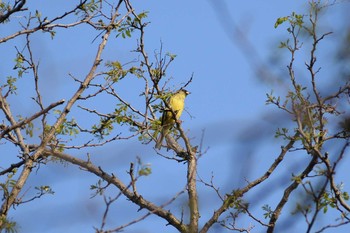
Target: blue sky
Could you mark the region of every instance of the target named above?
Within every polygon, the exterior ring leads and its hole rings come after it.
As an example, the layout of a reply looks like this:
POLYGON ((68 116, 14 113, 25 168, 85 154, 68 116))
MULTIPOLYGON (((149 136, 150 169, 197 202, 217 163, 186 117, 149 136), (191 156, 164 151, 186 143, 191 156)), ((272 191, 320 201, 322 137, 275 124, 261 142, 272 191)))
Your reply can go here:
MULTIPOLYGON (((270 58, 278 53, 278 44, 287 34, 283 25, 276 30, 273 25, 278 17, 289 15, 292 11, 305 13, 306 1, 252 1, 222 1, 224 8, 215 8, 221 4, 201 0, 159 1, 152 0, 133 3, 136 9, 148 11, 150 23, 146 30, 146 49, 151 54, 158 50, 161 42, 164 50, 177 55, 168 72, 168 77, 174 77, 169 87, 176 89, 187 81, 193 73, 194 79, 187 89, 193 93, 186 99, 186 111, 182 117, 184 129, 188 129, 194 143, 198 144, 203 136, 204 149, 208 151, 199 162, 199 176, 209 182, 212 175, 216 184, 222 187, 223 192, 244 186, 246 179, 251 180, 262 174, 277 155, 283 142, 273 138, 274 130, 278 127, 281 119, 271 120, 271 111, 275 111, 277 116, 281 116, 274 107, 265 105, 265 94, 277 87, 272 83, 262 82, 257 76, 255 62, 259 61, 268 65, 270 58), (234 24, 243 32, 256 54, 247 54, 242 44, 237 42, 234 28, 234 24), (248 130, 250 135, 256 135, 256 141, 251 142, 245 138, 248 130)), ((30 177, 27 188, 32 188, 38 185, 50 185, 55 192, 54 196, 45 196, 39 200, 19 207, 9 215, 21 225, 21 232, 93 232, 92 226, 99 226, 104 208, 103 200, 99 197, 91 198, 90 185, 96 183, 97 179, 71 165, 64 166, 60 163, 43 166, 30 177)), ((68 99, 78 87, 69 80, 68 73, 80 77, 86 74, 96 50, 97 43, 91 43, 96 35, 89 28, 83 27, 78 30, 59 30, 54 40, 40 33, 33 37, 33 50, 37 53, 40 64, 40 71, 43 78, 42 91, 46 99, 46 104, 63 98, 68 99)), ((152 145, 142 145, 136 140, 130 140, 113 143, 91 151, 92 159, 101 166, 126 180, 129 163, 134 162, 137 156, 152 166, 152 176, 142 178, 139 184, 139 193, 160 204, 184 188, 185 183, 186 165, 166 160, 153 153, 152 145)), ((104 54, 104 60, 119 59, 126 62, 135 59, 135 54, 129 52, 135 47, 134 40, 117 38, 111 42, 104 54)), ((136 208, 123 198, 114 205, 109 221, 110 227, 117 226, 133 219, 136 208)), ((349 3, 343 3, 330 9, 323 21, 325 30, 330 29, 334 30, 335 37, 341 33, 342 20, 349 3)), ((125 232, 176 232, 171 226, 165 226, 166 222, 153 216, 143 222, 130 228, 125 232)), ((278 198, 285 185, 280 183, 280 177, 271 177, 274 191, 257 189, 263 198, 258 199, 253 194, 246 197, 256 201, 252 209, 257 210, 270 200, 278 198)), ((199 186, 203 222, 220 203, 211 189, 199 184, 199 186)), ((64 11, 65 5, 64 1, 38 1, 29 3, 41 10, 43 15, 64 11)), ((11 100, 16 112, 24 115, 36 112, 32 102, 15 95, 11 100)), ((303 156, 288 159, 280 172, 292 171, 306 160, 303 156)), ((130 96, 130 83, 126 82, 120 86, 121 93, 133 103, 138 104, 138 99, 130 96)), ((178 215, 186 205, 184 195, 171 206, 178 215)), ((0 46, 0 53, 6 52, 14 56, 13 43, 0 46)), ((251 220, 240 221, 242 228, 252 224, 257 225, 252 232, 261 232, 259 225, 251 220)), ((104 102, 95 108, 102 110, 114 108, 114 103, 104 102)), ((329 44, 319 55, 326 57, 332 52, 333 44, 329 44)), ((283 232, 292 232, 296 229, 305 229, 300 218, 300 223, 293 225, 293 230, 283 232)), ((19 87, 19 91, 27 91, 28 84, 23 80, 19 87)), ((1 64, 0 71, 1 76, 5 73, 6 62, 1 64)), ((5 28, 0 34, 2 36, 12 29, 5 28)), ((281 61, 287 61, 285 56, 281 54, 281 61)), ((79 150, 75 155, 84 157, 79 150)), ((114 188, 109 194, 118 193, 114 188)), ((325 66, 329 65, 328 61, 323 61, 325 66)), ((287 182, 290 177, 284 174, 287 182)), ((29 97, 33 93, 25 93, 29 97)), ((211 232, 219 232, 217 228, 211 232)), ((344 177, 344 182, 350 181, 344 177)), ((291 212, 291 207, 285 210, 291 212)))

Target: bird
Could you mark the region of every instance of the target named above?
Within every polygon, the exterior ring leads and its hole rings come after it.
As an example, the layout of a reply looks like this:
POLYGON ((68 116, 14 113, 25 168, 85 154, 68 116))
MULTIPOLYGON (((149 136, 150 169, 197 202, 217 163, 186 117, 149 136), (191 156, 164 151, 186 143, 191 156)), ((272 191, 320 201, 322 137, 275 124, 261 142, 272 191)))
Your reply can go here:
POLYGON ((156 146, 155 147, 156 149, 160 149, 164 138, 169 132, 175 123, 180 117, 183 111, 185 103, 184 103, 186 96, 190 94, 190 92, 184 89, 180 89, 171 96, 169 98, 167 101, 167 104, 169 108, 164 110, 161 119, 161 129, 160 134, 156 142, 156 146))

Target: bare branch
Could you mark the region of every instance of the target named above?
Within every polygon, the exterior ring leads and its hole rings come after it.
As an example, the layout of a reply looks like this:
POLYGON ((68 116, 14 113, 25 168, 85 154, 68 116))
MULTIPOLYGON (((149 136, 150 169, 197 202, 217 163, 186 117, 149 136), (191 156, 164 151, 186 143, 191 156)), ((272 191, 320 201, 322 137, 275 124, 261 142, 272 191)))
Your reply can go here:
POLYGON ((314 155, 308 165, 300 175, 296 178, 294 182, 285 189, 284 194, 282 198, 273 212, 269 222, 269 226, 267 230, 267 233, 271 233, 274 231, 276 222, 278 219, 284 206, 287 202, 291 194, 300 184, 300 180, 302 180, 312 171, 314 167, 317 163, 318 158, 314 155))
POLYGON ((0 14, 0 23, 2 23, 6 20, 13 14, 17 12, 28 10, 25 8, 23 8, 26 2, 26 0, 17 0, 16 2, 15 0, 14 6, 10 8, 9 9, 5 14, 0 14))
MULTIPOLYGON (((88 22, 91 18, 92 16, 76 22, 69 24, 52 24, 55 22, 66 17, 67 16, 74 13, 81 8, 82 5, 86 3, 87 0, 85 0, 79 3, 73 10, 66 12, 61 15, 54 18, 50 20, 46 20, 45 22, 41 22, 38 26, 35 27, 30 29, 28 28, 24 29, 6 37, 0 39, 0 44, 15 38, 18 36, 22 35, 31 34, 35 32, 40 30, 47 31, 51 30, 55 27, 64 27, 66 28, 75 26, 84 23, 88 22)), ((23 3, 26 0, 22 0, 23 3)))
MULTIPOLYGON (((297 132, 294 136, 286 146, 282 148, 280 155, 277 158, 272 164, 264 175, 250 183, 245 187, 237 191, 239 194, 239 196, 243 196, 243 194, 247 192, 256 186, 264 181, 272 174, 279 164, 283 161, 284 157, 288 151, 292 148, 299 134, 297 132)), ((211 218, 205 223, 203 227, 200 231, 200 233, 205 233, 210 229, 212 225, 216 223, 221 215, 229 209, 229 205, 224 201, 222 205, 215 211, 214 212, 211 218)))
POLYGON ((107 182, 114 185, 131 201, 137 205, 141 208, 146 208, 151 212, 168 221, 170 225, 174 226, 177 229, 181 232, 187 232, 187 226, 181 222, 172 214, 168 211, 159 206, 157 206, 151 202, 148 201, 139 195, 135 195, 133 191, 130 191, 127 187, 123 182, 113 175, 110 175, 102 170, 101 168, 94 165, 91 162, 82 160, 74 157, 67 154, 49 150, 45 150, 44 152, 46 156, 50 155, 59 158, 83 168, 101 178, 107 182))
MULTIPOLYGON (((64 103, 66 101, 64 100, 60 100, 60 101, 50 104, 48 107, 34 114, 30 117, 8 127, 4 128, 0 134, 0 138, 2 138, 8 133, 17 128, 19 128, 27 124, 37 118, 48 112, 52 109, 64 103)), ((1 102, 1 98, 0 100, 1 102)))
MULTIPOLYGON (((111 30, 107 30, 103 36, 101 41, 98 47, 96 55, 91 68, 89 72, 80 86, 71 99, 67 103, 67 104, 58 118, 54 124, 42 140, 41 144, 30 158, 26 162, 22 172, 19 178, 11 191, 9 198, 3 204, 1 208, 1 215, 6 215, 10 207, 15 201, 18 195, 29 176, 31 172, 33 166, 35 162, 41 155, 44 152, 45 148, 55 135, 57 129, 63 122, 73 106, 78 99, 88 86, 88 85, 92 80, 95 76, 96 69, 100 65, 102 53, 107 43, 109 37, 111 33, 111 30)), ((22 150, 24 151, 25 155, 29 155, 28 149, 25 145, 18 129, 16 127, 17 136, 21 138, 20 142, 22 150)), ((119 14, 118 12, 115 12, 111 20, 110 24, 113 24, 119 14)), ((2 97, 1 101, 2 109, 8 109, 8 106, 5 106, 2 97)), ((55 20, 65 16, 65 14, 60 17, 56 17, 55 20)), ((12 124, 16 124, 12 119, 11 121, 12 124)), ((74 10, 69 12, 74 13, 74 10)), ((78 10, 78 7, 74 8, 78 10)))

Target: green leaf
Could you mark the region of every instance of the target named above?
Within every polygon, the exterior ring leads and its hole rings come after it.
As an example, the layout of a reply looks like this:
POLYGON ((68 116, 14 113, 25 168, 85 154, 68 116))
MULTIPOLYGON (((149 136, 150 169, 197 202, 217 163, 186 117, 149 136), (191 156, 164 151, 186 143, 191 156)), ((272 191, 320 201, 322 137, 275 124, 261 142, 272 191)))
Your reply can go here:
POLYGON ((151 164, 148 163, 146 164, 143 163, 140 157, 137 157, 137 163, 139 167, 138 171, 138 175, 141 176, 147 176, 151 174, 152 173, 151 164))
POLYGON ((54 31, 50 31, 51 40, 52 39, 54 39, 54 37, 56 34, 56 32, 54 31))
POLYGON ((276 20, 274 27, 276 28, 280 25, 282 24, 289 19, 288 15, 287 17, 281 17, 276 20))
POLYGON ((17 53, 15 60, 16 64, 14 69, 21 68, 23 68, 22 63, 23 65, 24 60, 24 56, 20 53, 17 53))
POLYGON ((16 228, 17 228, 17 223, 9 220, 10 219, 8 219, 3 215, 1 215, 0 218, 0 222, 2 223, 1 228, 1 230, 5 230, 6 233, 14 233, 18 232, 16 228))
POLYGON ((152 171, 151 167, 147 166, 145 167, 143 167, 143 168, 139 170, 138 174, 141 176, 147 176, 151 174, 152 172, 152 171))
POLYGON ((42 185, 44 186, 36 187, 34 188, 39 191, 40 191, 40 195, 47 194, 54 194, 54 192, 51 188, 51 187, 47 185, 42 185))
POLYGON ((31 137, 33 137, 34 125, 32 122, 28 122, 30 123, 26 124, 25 129, 26 134, 30 136, 31 137))
POLYGON ((176 54, 172 54, 168 52, 166 55, 170 57, 171 60, 173 60, 178 56, 176 54))
POLYGON ((273 212, 270 206, 266 204, 263 206, 262 207, 263 211, 265 211, 264 215, 263 213, 265 219, 270 218, 273 212))
POLYGON ((35 16, 36 18, 40 18, 41 17, 41 13, 37 10, 35 12, 35 16))
POLYGON ((328 208, 326 205, 323 209, 323 213, 325 214, 326 212, 327 214, 328 208))
POLYGON ((6 81, 7 85, 6 83, 5 87, 8 87, 11 94, 14 93, 16 93, 17 87, 15 86, 17 79, 17 78, 10 76, 6 77, 7 80, 6 81))
POLYGON ((145 11, 143 12, 139 14, 138 13, 138 18, 141 19, 146 18, 147 17, 149 12, 147 11, 145 11))
POLYGON ((99 1, 95 2, 95 0, 90 0, 92 1, 85 3, 87 4, 84 4, 79 8, 85 12, 89 12, 92 13, 96 11, 98 9, 99 5, 98 6, 99 1))

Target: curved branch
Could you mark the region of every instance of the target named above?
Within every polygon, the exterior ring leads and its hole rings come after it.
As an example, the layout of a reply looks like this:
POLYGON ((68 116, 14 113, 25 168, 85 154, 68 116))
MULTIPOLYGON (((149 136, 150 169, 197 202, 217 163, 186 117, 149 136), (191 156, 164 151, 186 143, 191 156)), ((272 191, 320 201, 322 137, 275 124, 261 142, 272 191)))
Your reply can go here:
POLYGON ((24 4, 25 6, 26 0, 19 0, 17 1, 16 1, 13 7, 9 11, 8 10, 6 14, 2 15, 0 15, 0 23, 2 23, 10 17, 13 13, 26 10, 26 9, 23 8, 24 4))
MULTIPOLYGON (((76 12, 87 0, 83 0, 85 1, 79 3, 74 9, 68 12, 66 12, 61 15, 50 20, 48 20, 43 23, 41 23, 37 26, 33 28, 29 29, 28 28, 24 29, 6 37, 0 39, 0 43, 3 43, 16 37, 22 35, 27 35, 35 32, 41 30, 51 30, 55 27, 62 27, 66 28, 76 26, 76 25, 88 22, 91 18, 90 16, 86 18, 70 24, 51 24, 54 22, 63 18, 64 18, 69 15, 76 12)), ((1 24, 1 19, 0 22, 1 24)))
MULTIPOLYGON (((245 187, 240 190, 236 191, 236 198, 243 196, 243 194, 247 192, 257 185, 261 183, 267 179, 274 171, 281 162, 283 161, 284 157, 288 151, 292 148, 299 134, 300 133, 296 133, 285 147, 282 147, 282 150, 280 154, 265 173, 264 175, 250 183, 245 187)), ((200 231, 200 233, 205 233, 209 230, 212 225, 216 223, 221 215, 229 209, 229 204, 228 206, 226 202, 227 198, 221 206, 217 209, 209 220, 208 220, 200 231)))
POLYGON ((291 185, 288 186, 285 190, 282 198, 273 212, 270 220, 268 230, 267 228, 267 233, 273 233, 275 228, 276 222, 278 219, 280 215, 283 208, 287 202, 291 193, 301 184, 300 180, 303 180, 313 169, 317 163, 318 159, 317 155, 313 155, 312 159, 308 165, 304 170, 291 185))
MULTIPOLYGON (((6 216, 10 207, 15 201, 17 197, 22 189, 30 174, 34 165, 37 160, 43 153, 46 147, 55 135, 56 132, 59 127, 64 121, 71 110, 73 106, 82 94, 87 88, 89 84, 93 79, 95 77, 95 73, 101 61, 101 57, 110 35, 112 31, 111 29, 107 29, 102 37, 102 40, 99 45, 97 51, 96 55, 90 70, 83 81, 78 89, 67 103, 67 104, 58 118, 55 123, 43 138, 40 145, 30 158, 26 158, 26 161, 23 169, 16 183, 12 189, 10 194, 6 201, 2 204, 0 212, 1 216, 6 216)), ((18 127, 16 130, 17 136, 21 138, 20 143, 21 148, 24 154, 28 156, 29 152, 28 148, 24 144, 22 136, 21 136, 18 127)), ((118 16, 119 16, 118 9, 116 9, 110 21, 110 24, 113 24, 118 16)), ((0 220, 0 228, 3 223, 0 220)), ((17 123, 13 121, 10 123, 14 124, 17 123)), ((3 104, 7 102, 0 101, 3 104)), ((6 110, 7 106, 3 106, 6 110)))
POLYGON ((15 129, 18 128, 22 127, 22 126, 27 124, 35 119, 48 112, 53 108, 57 107, 57 106, 62 104, 66 101, 64 99, 57 102, 51 104, 46 108, 34 114, 30 117, 25 119, 10 126, 5 128, 0 134, 0 139, 4 137, 6 134, 15 129))
POLYGON ((130 191, 124 183, 112 174, 110 175, 102 170, 102 168, 96 166, 89 161, 85 161, 67 154, 54 151, 46 150, 44 152, 45 156, 51 155, 58 158, 79 166, 96 175, 107 182, 114 185, 131 201, 137 205, 141 208, 145 208, 151 212, 168 221, 170 225, 174 226, 177 229, 181 232, 187 232, 187 226, 185 225, 172 214, 168 211, 143 198, 141 195, 137 195, 132 191, 130 191))

